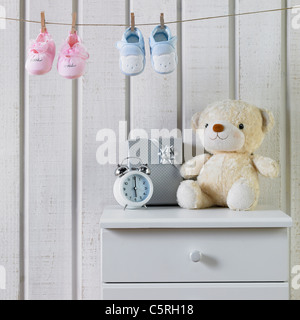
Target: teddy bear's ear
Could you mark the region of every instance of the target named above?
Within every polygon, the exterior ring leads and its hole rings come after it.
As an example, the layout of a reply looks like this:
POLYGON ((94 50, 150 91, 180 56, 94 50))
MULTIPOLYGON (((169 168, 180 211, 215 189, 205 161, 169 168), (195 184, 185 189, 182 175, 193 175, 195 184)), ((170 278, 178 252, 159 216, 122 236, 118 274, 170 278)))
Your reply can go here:
POLYGON ((266 133, 270 132, 273 128, 275 123, 275 120, 273 115, 271 111, 263 109, 261 112, 263 120, 263 132, 266 133))
POLYGON ((192 117, 192 129, 195 131, 199 129, 199 121, 201 114, 201 112, 197 113, 192 117))

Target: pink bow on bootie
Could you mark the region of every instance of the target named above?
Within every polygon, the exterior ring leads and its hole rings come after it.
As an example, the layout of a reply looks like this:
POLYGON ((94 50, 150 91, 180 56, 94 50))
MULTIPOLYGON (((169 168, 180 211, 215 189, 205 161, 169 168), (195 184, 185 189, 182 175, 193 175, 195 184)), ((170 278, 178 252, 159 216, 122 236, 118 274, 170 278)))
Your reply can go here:
POLYGON ((37 54, 41 54, 47 52, 49 45, 48 41, 46 42, 41 42, 31 41, 30 45, 29 46, 29 51, 32 53, 37 54))
POLYGON ((75 57, 79 57, 85 60, 89 59, 89 55, 87 51, 82 44, 78 43, 75 43, 71 48, 69 44, 64 45, 61 51, 61 55, 66 57, 68 58, 75 57))

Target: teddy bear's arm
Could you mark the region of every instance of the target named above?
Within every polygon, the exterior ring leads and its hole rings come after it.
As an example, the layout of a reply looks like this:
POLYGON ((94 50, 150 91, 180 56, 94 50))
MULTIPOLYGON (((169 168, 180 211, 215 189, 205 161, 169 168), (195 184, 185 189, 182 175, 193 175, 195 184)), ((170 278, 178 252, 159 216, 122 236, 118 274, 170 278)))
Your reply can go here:
POLYGON ((279 175, 280 170, 279 165, 275 160, 261 156, 255 155, 253 158, 253 162, 256 168, 260 174, 266 177, 271 178, 277 178, 279 175))
POLYGON ((184 179, 191 179, 195 178, 199 175, 201 170, 206 163, 211 157, 212 156, 208 154, 205 154, 198 156, 185 163, 181 168, 181 174, 184 179))

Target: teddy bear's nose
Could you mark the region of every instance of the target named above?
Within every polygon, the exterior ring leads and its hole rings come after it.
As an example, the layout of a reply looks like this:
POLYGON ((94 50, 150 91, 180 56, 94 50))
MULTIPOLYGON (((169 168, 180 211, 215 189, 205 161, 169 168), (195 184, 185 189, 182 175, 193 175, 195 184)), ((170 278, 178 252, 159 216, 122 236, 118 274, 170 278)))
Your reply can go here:
POLYGON ((213 127, 213 131, 219 133, 224 131, 225 129, 225 127, 221 124, 215 124, 213 127))

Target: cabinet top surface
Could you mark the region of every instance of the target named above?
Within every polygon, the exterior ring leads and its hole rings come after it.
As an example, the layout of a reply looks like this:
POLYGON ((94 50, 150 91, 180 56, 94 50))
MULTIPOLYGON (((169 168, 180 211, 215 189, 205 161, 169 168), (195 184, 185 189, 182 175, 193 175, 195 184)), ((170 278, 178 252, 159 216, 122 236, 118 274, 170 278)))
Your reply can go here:
POLYGON ((246 212, 237 212, 224 208, 214 208, 203 210, 198 210, 194 211, 182 209, 178 207, 151 207, 147 209, 129 210, 125 211, 118 206, 112 206, 106 208, 101 218, 100 225, 102 229, 152 229, 157 228, 172 229, 195 228, 193 229, 226 228, 287 228, 292 227, 292 219, 280 210, 260 207, 256 211, 246 212))

